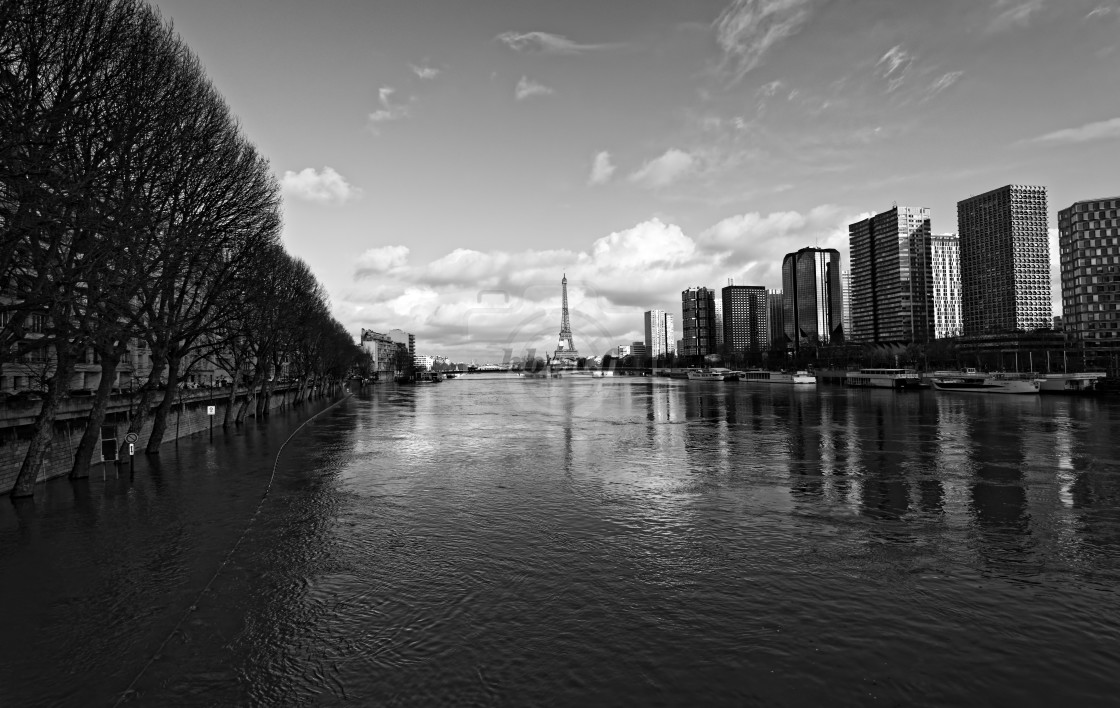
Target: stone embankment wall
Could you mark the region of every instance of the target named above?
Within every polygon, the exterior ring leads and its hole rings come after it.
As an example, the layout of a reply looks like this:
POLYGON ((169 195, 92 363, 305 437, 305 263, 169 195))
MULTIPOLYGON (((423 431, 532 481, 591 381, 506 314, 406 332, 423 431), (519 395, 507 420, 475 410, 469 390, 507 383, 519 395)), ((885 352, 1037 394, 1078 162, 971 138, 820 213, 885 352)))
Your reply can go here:
MULTIPOLYGON (((0 404, 0 494, 7 494, 13 488, 29 444, 33 423, 40 407, 39 401, 31 401, 21 407, 0 404)), ((84 431, 92 401, 90 397, 70 397, 61 403, 54 426, 54 437, 49 456, 39 470, 38 481, 66 475, 70 472, 74 455, 84 431)), ((208 406, 215 405, 214 426, 220 431, 229 399, 229 388, 209 390, 183 391, 169 414, 165 442, 208 430, 210 425, 208 406)), ((128 394, 112 397, 102 429, 102 440, 93 453, 91 465, 112 464, 125 439, 135 404, 128 394)), ((297 393, 297 387, 277 388, 270 400, 270 409, 292 403, 297 393)), ((151 431, 151 418, 135 444, 136 452, 141 455, 151 431)), ((247 392, 239 390, 234 406, 239 406, 247 392)), ((255 408, 255 402, 248 413, 251 417, 255 408)))

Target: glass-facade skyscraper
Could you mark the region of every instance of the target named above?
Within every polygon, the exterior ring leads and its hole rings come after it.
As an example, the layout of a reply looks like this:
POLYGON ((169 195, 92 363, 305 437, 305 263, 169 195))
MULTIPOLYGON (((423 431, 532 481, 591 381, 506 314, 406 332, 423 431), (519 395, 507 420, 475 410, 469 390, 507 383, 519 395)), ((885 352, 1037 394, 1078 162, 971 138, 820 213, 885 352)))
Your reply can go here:
POLYGON ((835 249, 807 247, 785 256, 782 265, 784 327, 787 340, 795 351, 802 347, 842 343, 844 339, 842 319, 842 289, 840 275, 840 253, 835 249))

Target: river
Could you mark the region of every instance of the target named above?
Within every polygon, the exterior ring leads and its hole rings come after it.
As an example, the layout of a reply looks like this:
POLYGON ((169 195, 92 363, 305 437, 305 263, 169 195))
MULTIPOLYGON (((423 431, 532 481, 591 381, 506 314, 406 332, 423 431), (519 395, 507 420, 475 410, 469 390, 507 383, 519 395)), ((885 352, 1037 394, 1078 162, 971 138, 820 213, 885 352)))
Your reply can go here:
POLYGON ((166 446, 160 456, 74 486, 62 479, 41 486, 32 504, 0 503, 0 705, 273 705, 486 706, 1115 705, 1120 680, 1120 400, 885 391, 633 378, 529 380, 494 374, 410 387, 378 385, 345 401, 300 430, 281 455, 265 502, 278 447, 306 415, 289 411, 210 443, 204 433, 166 446))

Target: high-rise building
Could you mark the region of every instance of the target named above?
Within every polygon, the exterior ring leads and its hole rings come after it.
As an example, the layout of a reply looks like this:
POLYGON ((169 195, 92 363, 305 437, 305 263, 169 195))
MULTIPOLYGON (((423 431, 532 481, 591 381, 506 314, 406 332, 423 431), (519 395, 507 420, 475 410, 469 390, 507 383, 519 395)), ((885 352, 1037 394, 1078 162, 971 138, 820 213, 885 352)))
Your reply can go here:
POLYGON ((1050 328, 1052 314, 1050 290, 1047 206, 1047 192, 1044 186, 1009 185, 958 202, 958 218, 962 304, 962 329, 965 336, 1050 328))
POLYGON ((785 334, 784 317, 784 297, 781 290, 770 290, 767 297, 770 341, 769 345, 771 349, 786 350, 788 341, 785 334))
POLYGON ((683 348, 679 353, 685 357, 704 356, 715 352, 715 292, 705 287, 693 287, 682 291, 682 306, 683 348))
POLYGON ((644 313, 645 343, 650 356, 654 358, 676 352, 676 342, 672 315, 661 310, 651 310, 644 313))
POLYGON ((842 299, 842 324, 844 328, 844 332, 851 338, 851 308, 850 304, 851 282, 851 271, 841 271, 842 299))
POLYGON ((723 341, 731 346, 734 351, 741 352, 746 351, 757 352, 770 348, 768 296, 765 286, 740 286, 730 285, 723 288, 721 292, 723 319, 723 341))
POLYGON ((717 352, 724 341, 723 312, 723 304, 722 299, 719 294, 713 291, 714 320, 713 335, 713 344, 712 353, 717 352))
POLYGON ((894 206, 889 210, 849 225, 851 287, 850 298, 851 329, 845 331, 851 341, 883 342, 891 341, 926 342, 933 337, 932 277, 930 258, 930 210, 926 208, 902 207, 894 206))
POLYGON ((1060 327, 1087 351, 1120 349, 1120 217, 1120 196, 1080 201, 1058 212, 1058 220, 1063 313, 1060 327))
POLYGON ((844 339, 842 320, 842 287, 840 281, 840 255, 836 249, 806 247, 784 257, 782 267, 784 331, 794 351, 806 346, 842 343, 844 339))
POLYGON ((939 339, 960 336, 962 327, 961 314, 961 291, 959 239, 955 234, 931 235, 930 242, 930 259, 932 266, 932 284, 933 300, 934 338, 939 339))

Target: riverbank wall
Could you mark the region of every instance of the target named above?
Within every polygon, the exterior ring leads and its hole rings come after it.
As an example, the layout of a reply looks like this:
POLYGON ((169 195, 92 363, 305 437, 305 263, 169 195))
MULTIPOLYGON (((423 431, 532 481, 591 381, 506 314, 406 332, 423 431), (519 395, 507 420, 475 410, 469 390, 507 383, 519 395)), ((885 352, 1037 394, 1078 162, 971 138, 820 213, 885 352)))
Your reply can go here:
MULTIPOLYGON (((16 404, 9 401, 0 405, 0 494, 8 494, 13 488, 30 442, 34 422, 41 405, 38 400, 16 404)), ((230 392, 228 388, 209 389, 185 390, 178 395, 169 416, 164 442, 206 431, 213 425, 220 435, 230 392)), ((49 454, 40 467, 37 477, 37 483, 70 473, 75 452, 85 429, 92 403, 92 397, 79 396, 63 399, 54 423, 54 435, 49 454)), ((111 397, 98 444, 91 458, 91 475, 95 473, 97 465, 115 465, 124 445, 124 461, 128 461, 125 437, 140 396, 125 393, 111 397)), ((275 388, 269 402, 269 410, 292 404, 299 388, 293 385, 275 388)), ((134 444, 137 453, 142 454, 151 432, 150 420, 134 444)), ((239 390, 234 401, 235 410, 248 394, 248 390, 239 390)), ((249 417, 254 416, 255 404, 250 408, 249 417)))

